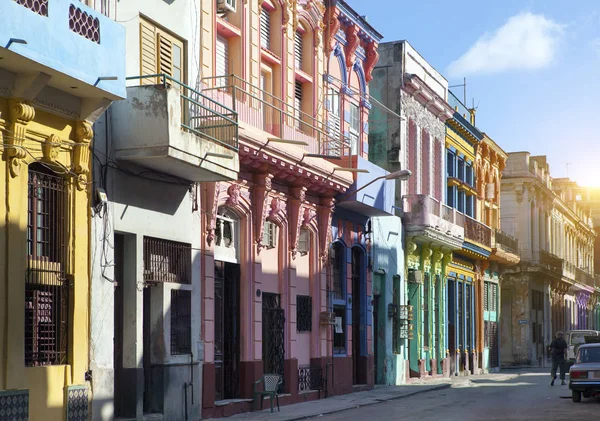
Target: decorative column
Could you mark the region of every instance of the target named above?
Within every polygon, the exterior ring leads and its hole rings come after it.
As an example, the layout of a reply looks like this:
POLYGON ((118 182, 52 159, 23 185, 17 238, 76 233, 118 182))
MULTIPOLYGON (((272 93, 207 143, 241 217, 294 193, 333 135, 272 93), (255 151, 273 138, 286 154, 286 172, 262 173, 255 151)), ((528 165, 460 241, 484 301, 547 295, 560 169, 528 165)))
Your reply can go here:
POLYGON ((24 145, 27 135, 27 125, 35 118, 35 110, 32 106, 18 100, 13 100, 10 104, 10 109, 9 113, 10 123, 8 126, 8 132, 12 135, 4 137, 5 143, 6 159, 8 163, 11 176, 15 177, 19 175, 22 162, 25 158, 27 154, 24 145))

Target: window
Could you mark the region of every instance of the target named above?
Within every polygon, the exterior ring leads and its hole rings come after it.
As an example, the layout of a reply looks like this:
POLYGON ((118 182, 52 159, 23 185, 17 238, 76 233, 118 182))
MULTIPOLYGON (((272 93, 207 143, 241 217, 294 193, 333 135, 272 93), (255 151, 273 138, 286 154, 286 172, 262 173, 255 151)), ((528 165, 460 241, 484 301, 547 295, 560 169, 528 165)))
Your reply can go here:
POLYGON ((263 246, 268 248, 272 248, 276 247, 277 225, 272 222, 266 221, 264 225, 263 234, 263 246))
POLYGON ((344 271, 346 262, 345 261, 345 249, 339 242, 335 242, 332 248, 333 257, 332 255, 333 299, 336 300, 345 300, 345 294, 344 271))
POLYGON ((228 56, 229 52, 229 40, 221 35, 217 35, 216 42, 216 57, 215 76, 224 76, 229 74, 229 60, 228 56))
POLYGON ((191 244, 182 243, 149 237, 144 237, 143 242, 144 276, 144 282, 151 283, 156 283, 165 282, 187 284, 191 283, 191 244))
POLYGON ((456 177, 461 180, 464 181, 465 177, 465 172, 464 174, 465 167, 465 163, 463 159, 459 158, 458 157, 457 164, 457 172, 456 177))
POLYGON ((466 207, 465 211, 466 215, 471 216, 469 217, 474 217, 474 207, 473 205, 474 201, 474 197, 471 195, 466 195, 466 207))
POLYGON ((295 82, 294 99, 294 107, 295 127, 300 130, 300 126, 302 119, 302 107, 303 85, 301 82, 297 81, 295 82))
POLYGON ((303 69, 303 35, 300 31, 296 31, 295 33, 294 44, 294 49, 295 65, 297 69, 303 69))
POLYGON ((270 15, 270 11, 265 8, 262 8, 260 16, 260 44, 262 48, 269 50, 271 49, 270 35, 271 31, 270 15))
POLYGON ((35 366, 65 364, 67 360, 69 287, 67 281, 69 256, 68 245, 68 192, 65 180, 37 163, 29 166, 28 185, 27 254, 27 267, 25 285, 25 366, 35 366))
POLYGON ((297 295, 296 311, 297 319, 296 324, 297 332, 311 332, 312 328, 312 298, 309 296, 297 295))
POLYGON ((360 116, 359 109, 358 105, 351 103, 350 106, 350 129, 351 151, 351 155, 357 155, 359 151, 359 146, 360 124, 360 116))
POLYGON ((171 316, 171 340, 170 347, 171 355, 189 355, 191 352, 191 291, 187 290, 171 290, 171 306, 170 310, 171 316))
POLYGON ((456 209, 460 212, 464 213, 465 211, 465 192, 460 190, 458 192, 458 199, 456 209))
POLYGON ((473 169, 472 165, 468 164, 467 164, 466 168, 466 172, 465 181, 468 185, 473 186, 474 186, 473 173, 473 169))
POLYGON ((302 228, 300 231, 298 243, 298 252, 303 256, 307 254, 310 250, 310 232, 307 228, 302 228))
POLYGON ((449 150, 447 152, 447 173, 448 177, 455 177, 455 156, 453 152, 449 150))
POLYGON ((447 189, 447 195, 446 199, 447 205, 453 208, 455 207, 455 190, 454 186, 448 186, 447 189))
MULTIPOLYGON (((144 19, 140 19, 140 57, 141 75, 165 74, 178 81, 185 82, 183 62, 184 63, 184 42, 144 19)), ((155 81, 151 79, 142 79, 145 84, 153 84, 161 81, 155 81)))
POLYGON ((346 306, 336 305, 334 307, 334 316, 336 320, 336 324, 334 327, 334 354, 345 354, 346 350, 346 306))

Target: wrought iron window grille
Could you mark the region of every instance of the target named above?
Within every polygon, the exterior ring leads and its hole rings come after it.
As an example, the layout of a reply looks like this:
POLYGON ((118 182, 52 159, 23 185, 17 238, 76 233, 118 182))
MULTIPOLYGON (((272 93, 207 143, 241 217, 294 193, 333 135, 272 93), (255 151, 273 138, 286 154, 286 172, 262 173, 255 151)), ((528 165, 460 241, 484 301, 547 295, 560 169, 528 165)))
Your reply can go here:
POLYGON ((297 295, 297 308, 296 306, 297 322, 296 324, 297 328, 297 332, 311 332, 312 328, 312 297, 308 296, 297 295))
POLYGON ((144 267, 144 283, 148 285, 153 285, 164 282, 172 283, 191 284, 191 245, 189 244, 160 239, 149 237, 144 237, 143 253, 144 267))
POLYGON ((322 368, 318 367, 304 366, 300 366, 298 370, 298 392, 301 392, 313 390, 321 390, 323 387, 323 372, 322 368))
POLYGON ((28 188, 27 250, 27 265, 25 287, 25 366, 59 365, 67 363, 69 286, 68 277, 69 270, 68 231, 68 190, 65 180, 43 167, 33 164, 29 167, 28 188))

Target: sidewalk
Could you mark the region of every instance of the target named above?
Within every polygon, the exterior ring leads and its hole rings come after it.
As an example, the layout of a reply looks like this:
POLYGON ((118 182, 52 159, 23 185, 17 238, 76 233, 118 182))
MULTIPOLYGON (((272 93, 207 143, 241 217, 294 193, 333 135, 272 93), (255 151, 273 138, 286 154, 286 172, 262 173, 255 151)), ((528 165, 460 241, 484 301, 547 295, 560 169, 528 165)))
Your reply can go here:
POLYGON ((410 397, 417 394, 429 392, 455 387, 468 387, 471 380, 487 380, 504 381, 516 378, 518 374, 495 373, 491 374, 463 377, 444 378, 428 381, 421 384, 414 384, 399 386, 376 386, 373 390, 336 396, 325 399, 289 405, 280 407, 282 412, 278 412, 275 406, 274 413, 270 413, 270 409, 266 410, 235 415, 227 418, 229 420, 247 420, 258 421, 262 420, 277 421, 291 421, 302 420, 360 407, 372 405, 383 402, 410 397))

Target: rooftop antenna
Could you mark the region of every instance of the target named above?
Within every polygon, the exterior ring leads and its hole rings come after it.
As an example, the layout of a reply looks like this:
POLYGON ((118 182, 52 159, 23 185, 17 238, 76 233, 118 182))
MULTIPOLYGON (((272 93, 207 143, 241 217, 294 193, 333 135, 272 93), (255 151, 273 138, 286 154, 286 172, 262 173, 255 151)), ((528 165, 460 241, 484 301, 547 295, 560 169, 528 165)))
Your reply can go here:
POLYGON ((464 84, 448 86, 450 87, 448 88, 463 87, 463 103, 465 106, 466 108, 466 96, 467 98, 466 89, 467 85, 466 81, 466 77, 464 77, 463 79, 463 83, 464 84))

